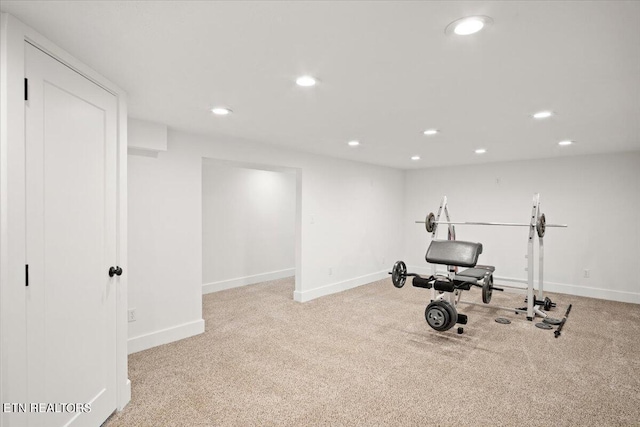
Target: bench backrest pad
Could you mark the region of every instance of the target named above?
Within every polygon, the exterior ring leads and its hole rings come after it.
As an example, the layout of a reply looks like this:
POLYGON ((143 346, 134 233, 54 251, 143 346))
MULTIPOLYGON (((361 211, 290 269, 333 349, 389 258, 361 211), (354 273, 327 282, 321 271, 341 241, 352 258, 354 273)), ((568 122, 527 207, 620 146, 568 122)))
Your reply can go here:
POLYGON ((477 263, 479 255, 482 253, 482 244, 478 243, 461 241, 439 240, 433 240, 428 249, 425 257, 427 262, 434 264, 439 264, 451 266, 470 267, 474 267, 477 263))

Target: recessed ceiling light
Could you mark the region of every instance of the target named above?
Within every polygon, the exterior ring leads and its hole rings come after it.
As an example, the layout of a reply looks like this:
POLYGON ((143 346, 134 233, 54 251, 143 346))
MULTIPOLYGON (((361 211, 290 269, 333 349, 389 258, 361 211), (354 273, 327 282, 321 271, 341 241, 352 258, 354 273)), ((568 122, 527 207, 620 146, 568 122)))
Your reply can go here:
POLYGON ((426 135, 434 135, 438 133, 439 131, 435 129, 428 129, 423 132, 425 136, 426 135))
POLYGON ((487 26, 493 23, 493 21, 490 17, 484 16, 470 16, 468 17, 461 18, 449 24, 445 29, 445 34, 450 35, 450 34, 463 35, 470 35, 478 32, 487 26))
POLYGON ((211 110, 213 114, 220 115, 224 116, 229 114, 232 113, 232 110, 222 107, 216 107, 211 110))
POLYGON ((571 145, 575 142, 570 140, 569 140, 559 141, 558 145, 562 146, 566 146, 571 145))
POLYGON ((420 156, 414 155, 416 156, 412 156, 411 159, 411 160, 415 161, 420 160, 420 156))
POLYGON ((360 145, 359 141, 353 140, 351 141, 349 141, 348 144, 349 146, 354 147, 360 145))
POLYGON ((486 153, 487 150, 482 148, 480 149, 476 149, 475 152, 477 154, 482 154, 486 153))
POLYGON ((539 119, 547 118, 552 116, 552 112, 550 111, 541 111, 534 114, 533 115, 534 118, 539 119))
POLYGON ((311 87, 315 85, 316 85, 317 81, 314 77, 306 75, 305 76, 301 76, 296 79, 296 84, 303 87, 311 87))

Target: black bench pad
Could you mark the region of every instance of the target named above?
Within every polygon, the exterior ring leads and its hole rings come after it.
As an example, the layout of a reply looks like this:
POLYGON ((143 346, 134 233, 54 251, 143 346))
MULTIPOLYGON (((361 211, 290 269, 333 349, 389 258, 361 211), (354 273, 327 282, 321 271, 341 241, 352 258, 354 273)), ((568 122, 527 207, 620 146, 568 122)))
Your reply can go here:
POLYGON ((495 268, 490 269, 480 268, 470 268, 462 271, 456 274, 455 278, 458 280, 464 280, 463 278, 459 278, 459 276, 470 277, 479 280, 483 278, 488 274, 494 272, 495 268))
POLYGON ((455 279, 452 281, 435 281, 434 285, 434 289, 439 291, 452 292, 455 290, 470 290, 471 286, 477 284, 476 280, 472 278, 463 278, 464 280, 455 279))
POLYGON ((470 290, 471 286, 477 284, 476 280, 472 278, 454 278, 454 283, 456 288, 462 290, 470 290), (464 280, 459 280, 462 279, 464 280))
POLYGON ((412 281, 413 286, 422 288, 431 289, 433 284, 430 278, 424 278, 419 276, 415 276, 412 281))
POLYGON ((482 244, 462 241, 437 240, 433 240, 428 249, 425 258, 428 263, 452 266, 469 267, 475 267, 479 256, 482 252, 482 244))

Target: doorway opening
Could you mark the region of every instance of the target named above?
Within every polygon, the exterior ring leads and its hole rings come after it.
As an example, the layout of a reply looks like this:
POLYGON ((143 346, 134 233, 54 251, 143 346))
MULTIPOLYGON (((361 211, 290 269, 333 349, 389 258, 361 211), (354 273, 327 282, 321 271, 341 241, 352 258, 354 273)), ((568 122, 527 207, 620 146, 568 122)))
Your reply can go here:
POLYGON ((203 294, 295 276, 295 291, 300 291, 300 241, 301 206, 300 199, 301 169, 253 164, 223 160, 204 158, 202 164, 202 280, 203 294))

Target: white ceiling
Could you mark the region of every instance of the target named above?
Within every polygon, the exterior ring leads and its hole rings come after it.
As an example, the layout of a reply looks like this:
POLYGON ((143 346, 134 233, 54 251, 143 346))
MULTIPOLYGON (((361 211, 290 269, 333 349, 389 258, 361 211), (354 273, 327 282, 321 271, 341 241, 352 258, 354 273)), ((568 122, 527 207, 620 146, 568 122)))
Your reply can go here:
POLYGON ((440 165, 463 164, 635 150, 640 150, 640 2, 605 1, 393 2, 192 2, 182 1, 100 2, 96 1, 42 2, 2 1, 2 7, 128 91, 130 116, 168 124, 172 128, 215 136, 230 135, 305 151, 405 169, 440 165), (473 36, 448 36, 443 32, 448 23, 467 15, 487 15, 494 19, 493 25, 473 36), (293 81, 301 74, 312 74, 322 81, 316 88, 298 88, 293 81), (227 117, 213 116, 209 110, 213 105, 228 105, 235 113, 227 117), (546 108, 558 113, 552 118, 539 122, 529 115, 546 108), (426 128, 439 128, 442 134, 429 138, 421 134, 426 128), (361 141, 361 147, 351 149, 345 143, 353 138, 361 141), (558 147, 558 140, 575 139, 574 146, 558 147), (473 154, 480 147, 488 149, 485 155, 473 154), (423 158, 415 162, 408 159, 417 154, 423 158))

